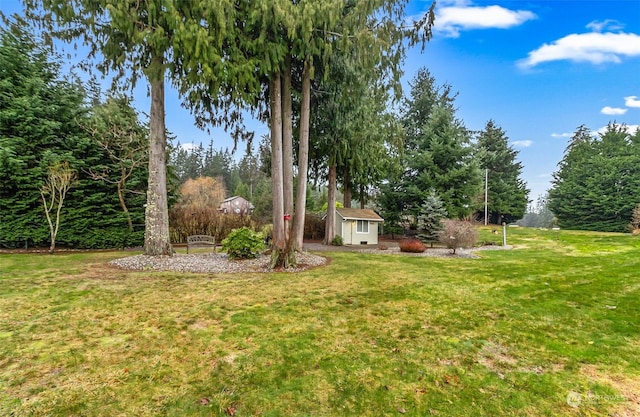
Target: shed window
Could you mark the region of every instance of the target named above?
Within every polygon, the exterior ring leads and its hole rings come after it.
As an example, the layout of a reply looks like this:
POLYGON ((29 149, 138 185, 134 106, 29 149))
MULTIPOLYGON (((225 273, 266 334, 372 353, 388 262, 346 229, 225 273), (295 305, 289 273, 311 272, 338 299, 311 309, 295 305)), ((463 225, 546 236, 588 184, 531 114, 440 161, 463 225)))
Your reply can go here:
POLYGON ((357 220, 357 233, 369 233, 369 222, 364 220, 357 220))

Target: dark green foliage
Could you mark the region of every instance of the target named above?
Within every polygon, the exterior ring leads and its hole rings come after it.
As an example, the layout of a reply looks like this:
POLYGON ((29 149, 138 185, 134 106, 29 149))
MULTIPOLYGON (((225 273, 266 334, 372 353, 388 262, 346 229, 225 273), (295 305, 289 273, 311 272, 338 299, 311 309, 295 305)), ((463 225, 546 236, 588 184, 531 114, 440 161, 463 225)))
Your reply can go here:
POLYGON ((440 234, 440 242, 445 245, 455 253, 458 248, 470 248, 474 246, 477 240, 478 233, 476 228, 469 221, 455 220, 444 220, 444 227, 440 234))
POLYGON ((386 234, 390 234, 393 239, 397 235, 402 235, 404 227, 403 224, 403 214, 406 210, 405 201, 405 195, 398 180, 394 180, 380 186, 380 193, 377 200, 378 209, 381 216, 384 220, 384 230, 386 234))
POLYGON ((401 144, 401 130, 394 115, 387 111, 391 99, 388 86, 383 86, 376 71, 363 71, 357 60, 359 55, 339 50, 333 50, 329 72, 319 79, 317 89, 322 92, 312 97, 311 141, 311 173, 319 180, 326 180, 329 165, 335 165, 339 183, 343 191, 345 207, 350 207, 351 200, 356 200, 364 204, 368 203, 371 190, 378 187, 389 171, 398 165, 398 149, 401 144))
POLYGON ((170 164, 175 167, 175 171, 180 183, 184 183, 187 179, 195 179, 201 176, 216 177, 223 177, 226 188, 231 191, 235 188, 231 181, 233 174, 237 169, 233 161, 233 154, 227 149, 213 149, 213 139, 205 149, 202 144, 192 149, 187 149, 179 145, 171 151, 170 157, 170 164))
POLYGON ((344 244, 342 236, 338 235, 336 235, 331 242, 331 245, 336 246, 343 246, 344 244))
POLYGON ((425 252, 426 248, 423 242, 418 239, 414 238, 409 238, 399 241, 399 247, 401 252, 414 253, 421 253, 425 252))
POLYGON ((430 243, 433 247, 433 243, 438 241, 440 232, 443 228, 442 220, 448 215, 442 201, 432 189, 430 194, 426 197, 425 201, 421 206, 417 217, 418 227, 418 239, 425 243, 430 243))
MULTIPOLYGON (((78 79, 71 77, 65 79, 59 78, 60 64, 44 49, 40 48, 29 33, 15 25, 11 32, 0 31, 0 247, 48 246, 50 237, 39 191, 45 177, 47 166, 58 161, 68 161, 71 168, 78 173, 78 181, 68 193, 61 213, 63 220, 57 238, 57 246, 88 248, 122 247, 141 244, 144 198, 131 193, 127 196, 134 226, 134 232, 128 230, 127 220, 121 209, 114 185, 92 179, 90 172, 104 169, 116 174, 119 168, 110 164, 104 149, 91 139, 83 126, 88 117, 88 108, 85 103, 85 92, 78 79)), ((129 180, 128 189, 146 186, 143 174, 129 180)))
POLYGON ((228 254, 231 259, 248 259, 257 257, 265 249, 264 236, 260 233, 254 231, 247 227, 244 227, 233 230, 222 242, 222 249, 228 254))
POLYGON ((468 216, 475 210, 481 190, 481 174, 473 155, 470 133, 460 120, 456 118, 454 104, 455 96, 451 94, 451 87, 447 85, 439 87, 435 84, 435 80, 426 69, 421 69, 411 83, 411 96, 405 100, 402 122, 406 131, 403 174, 396 183, 384 188, 383 192, 391 193, 382 204, 383 211, 391 213, 397 219, 399 211, 411 211, 415 216, 431 190, 435 190, 443 202, 449 216, 460 218, 468 216))
POLYGON ((605 132, 594 138, 585 126, 580 126, 570 141, 558 171, 554 174, 553 187, 549 193, 549 208, 556 216, 560 227, 570 229, 621 232, 626 231, 640 192, 640 131, 630 135, 625 126, 610 123, 605 132))
POLYGON ((516 162, 517 153, 508 143, 508 139, 502 129, 491 119, 486 125, 484 130, 480 132, 477 142, 478 154, 481 171, 488 170, 488 221, 493 224, 510 223, 523 217, 527 206, 529 191, 521 177, 523 167, 520 162, 516 162))

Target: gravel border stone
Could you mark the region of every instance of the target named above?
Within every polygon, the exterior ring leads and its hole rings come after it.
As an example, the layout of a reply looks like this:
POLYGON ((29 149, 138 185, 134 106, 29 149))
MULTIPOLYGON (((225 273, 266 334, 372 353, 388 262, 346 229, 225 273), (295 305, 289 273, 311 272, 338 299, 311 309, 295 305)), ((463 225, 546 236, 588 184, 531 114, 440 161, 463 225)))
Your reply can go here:
MULTIPOLYGON (((228 273, 273 272, 269 267, 270 255, 262 255, 257 258, 245 260, 232 260, 225 254, 210 253, 212 254, 176 254, 172 256, 155 256, 139 255, 113 260, 109 264, 122 269, 136 271, 166 271, 200 273, 228 273)), ((286 272, 296 272, 327 264, 328 258, 304 252, 296 254, 297 267, 278 270, 286 272)))
MULTIPOLYGON (((243 260, 231 260, 225 253, 207 253, 205 254, 176 254, 172 256, 158 256, 136 255, 111 261, 110 265, 121 269, 135 271, 163 271, 201 273, 247 273, 256 272, 260 273, 273 272, 269 267, 270 255, 262 255, 255 259, 243 260)), ((387 249, 371 248, 362 249, 355 247, 350 248, 352 252, 371 253, 386 255, 411 256, 418 257, 463 258, 480 258, 474 252, 484 250, 506 250, 513 248, 510 246, 486 246, 470 249, 457 249, 456 254, 452 254, 451 250, 444 248, 428 248, 424 253, 408 253, 400 252, 399 247, 393 246, 387 249)), ((297 267, 293 268, 281 269, 277 271, 292 272, 298 272, 311 268, 325 265, 329 262, 328 258, 304 251, 296 254, 297 267)), ((337 247, 323 245, 325 248, 307 248, 311 249, 328 251, 337 247)))

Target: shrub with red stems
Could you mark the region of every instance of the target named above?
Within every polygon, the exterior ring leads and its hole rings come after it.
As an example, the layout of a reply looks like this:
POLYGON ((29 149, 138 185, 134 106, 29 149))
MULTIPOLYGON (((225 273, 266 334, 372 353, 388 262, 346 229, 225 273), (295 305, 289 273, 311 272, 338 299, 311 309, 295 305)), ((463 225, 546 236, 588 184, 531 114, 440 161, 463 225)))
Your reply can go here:
POLYGON ((422 253, 426 250, 426 246, 419 240, 415 238, 408 238, 400 241, 399 246, 401 252, 416 253, 422 253))

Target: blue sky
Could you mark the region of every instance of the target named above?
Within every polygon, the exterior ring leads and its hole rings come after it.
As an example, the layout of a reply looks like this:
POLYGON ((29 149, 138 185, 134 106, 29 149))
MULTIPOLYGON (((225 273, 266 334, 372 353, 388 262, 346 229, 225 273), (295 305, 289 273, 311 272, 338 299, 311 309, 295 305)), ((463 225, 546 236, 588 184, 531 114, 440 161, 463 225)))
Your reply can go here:
MULTIPOLYGON (((579 125, 583 124, 595 132, 613 121, 637 128, 640 123, 640 0, 496 0, 492 1, 438 0, 434 36, 422 53, 419 48, 410 50, 405 62, 404 86, 408 88, 408 82, 421 67, 426 67, 440 84, 449 84, 458 95, 456 102, 457 115, 470 130, 481 130, 490 118, 504 130, 524 166, 523 177, 531 191, 530 198, 534 200, 551 186, 551 176, 561 159, 568 140, 579 125)), ((167 126, 178 138, 181 143, 208 143, 213 138, 215 148, 232 147, 232 141, 222 130, 214 129, 209 134, 194 127, 191 115, 180 106, 176 93, 169 89, 167 93, 167 126)), ((432 1, 411 0, 407 11, 410 16, 418 17, 428 9, 432 1)), ((136 104, 142 112, 148 113, 149 103, 145 88, 141 86, 134 93, 136 104)), ((9 14, 22 9, 18 0, 0 0, 0 10, 9 14)), ((256 121, 252 126, 258 138, 269 130, 256 121)))
MULTIPOLYGON (((595 132, 614 121, 636 127, 640 124, 640 0, 455 1, 439 0, 434 37, 422 53, 412 50, 405 63, 405 79, 411 79, 419 67, 427 67, 439 84, 447 83, 459 94, 456 102, 459 117, 469 129, 481 130, 491 118, 504 130, 524 166, 523 177, 531 191, 530 198, 534 200, 551 186, 550 181, 569 139, 578 126, 583 124, 595 132)), ((412 0, 410 14, 419 15, 432 3, 412 0)))

